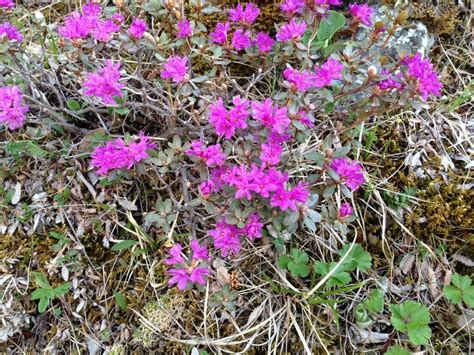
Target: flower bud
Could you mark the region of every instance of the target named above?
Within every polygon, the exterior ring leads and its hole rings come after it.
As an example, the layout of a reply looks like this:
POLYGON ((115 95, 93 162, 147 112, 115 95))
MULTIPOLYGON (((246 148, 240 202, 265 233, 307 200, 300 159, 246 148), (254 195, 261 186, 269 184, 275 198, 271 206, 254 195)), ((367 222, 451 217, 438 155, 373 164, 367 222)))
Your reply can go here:
POLYGON ((328 148, 325 153, 325 156, 330 159, 332 159, 332 158, 334 154, 334 150, 330 148, 328 148))
POLYGON ((368 73, 369 77, 373 77, 377 75, 377 68, 374 66, 369 66, 368 71, 368 73))
POLYGON ((409 15, 409 14, 407 10, 402 10, 398 15, 396 18, 396 22, 401 23, 402 23, 408 19, 409 15))

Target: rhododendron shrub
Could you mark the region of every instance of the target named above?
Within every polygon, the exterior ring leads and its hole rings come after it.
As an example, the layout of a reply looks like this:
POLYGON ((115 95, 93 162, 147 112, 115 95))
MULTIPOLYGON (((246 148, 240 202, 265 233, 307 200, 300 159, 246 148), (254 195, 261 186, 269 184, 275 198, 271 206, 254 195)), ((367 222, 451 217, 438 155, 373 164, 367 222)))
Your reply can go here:
MULTIPOLYGON (((189 228, 189 243, 170 234, 168 256, 163 262, 168 268, 169 284, 183 291, 213 283, 212 258, 235 261, 264 241, 292 243, 292 236, 303 232, 310 239, 328 230, 342 241, 347 241, 350 225, 359 215, 357 201, 370 183, 370 169, 360 158, 362 125, 373 118, 410 106, 415 109, 425 107, 429 99, 440 95, 441 84, 430 60, 417 53, 402 53, 392 58, 384 51, 395 29, 403 25, 403 16, 387 17, 382 25, 374 23, 373 10, 367 4, 351 4, 348 11, 337 11, 343 2, 336 0, 285 0, 279 5, 285 20, 275 25, 274 32, 265 32, 258 26, 262 14, 256 3, 240 3, 226 11, 225 17, 216 23, 205 21, 208 15, 221 10, 205 2, 184 4, 170 1, 155 1, 131 8, 105 7, 95 2, 88 2, 67 16, 57 30, 60 56, 80 77, 75 81, 69 78, 76 100, 85 101, 78 105, 69 101, 61 106, 68 120, 90 120, 95 129, 106 125, 104 119, 109 113, 114 135, 118 128, 148 131, 135 139, 109 138, 90 152, 89 167, 103 179, 112 172, 134 170, 151 185, 175 181, 159 191, 179 191, 179 198, 171 199, 174 207, 161 208, 157 202, 155 211, 143 211, 144 228, 169 233, 176 210, 189 228), (172 142, 151 143, 155 134, 165 141, 174 136, 172 142), (98 115, 80 116, 93 108, 98 115)), ((22 125, 26 110, 19 89, 1 87, 0 120, 12 130, 22 125)), ((21 35, 5 23, 0 29, 0 35, 14 41, 21 41, 21 35)))

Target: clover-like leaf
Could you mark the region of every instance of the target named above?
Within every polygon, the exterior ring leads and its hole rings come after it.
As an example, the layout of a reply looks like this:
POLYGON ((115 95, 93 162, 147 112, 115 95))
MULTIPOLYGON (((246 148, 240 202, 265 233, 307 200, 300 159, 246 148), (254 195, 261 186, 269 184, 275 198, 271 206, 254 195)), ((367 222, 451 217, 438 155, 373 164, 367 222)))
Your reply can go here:
POLYGON ((378 289, 373 289, 370 293, 369 297, 364 303, 365 308, 371 312, 375 313, 379 313, 383 311, 384 307, 384 297, 382 292, 378 289))
POLYGON ((462 276, 456 272, 452 278, 452 285, 444 286, 443 290, 444 296, 454 304, 458 304, 462 301, 468 306, 472 308, 474 307, 474 286, 472 286, 472 279, 468 276, 462 276))
POLYGON ((413 344, 418 345, 426 345, 431 336, 431 330, 428 325, 430 321, 430 313, 427 307, 415 301, 408 300, 398 305, 391 305, 390 309, 392 313, 391 320, 392 324, 396 330, 406 333, 413 344))
MULTIPOLYGON (((351 281, 351 276, 346 272, 342 270, 340 266, 330 277, 327 282, 327 287, 338 286, 343 286, 351 281)), ((330 273, 336 267, 337 263, 336 262, 326 263, 318 261, 314 264, 314 269, 316 273, 322 275, 323 277, 330 273)))
POLYGON ((306 252, 295 249, 291 249, 291 256, 285 255, 281 256, 278 260, 278 265, 283 268, 285 268, 289 270, 292 277, 296 278, 297 277, 307 277, 310 272, 310 268, 308 264, 309 260, 309 256, 306 252))
MULTIPOLYGON (((365 272, 372 267, 372 258, 368 252, 366 252, 360 244, 355 244, 350 253, 347 257, 344 262, 344 269, 350 272, 358 268, 361 272, 365 272)), ((351 245, 347 244, 339 251, 339 255, 342 257, 346 254, 351 245)))

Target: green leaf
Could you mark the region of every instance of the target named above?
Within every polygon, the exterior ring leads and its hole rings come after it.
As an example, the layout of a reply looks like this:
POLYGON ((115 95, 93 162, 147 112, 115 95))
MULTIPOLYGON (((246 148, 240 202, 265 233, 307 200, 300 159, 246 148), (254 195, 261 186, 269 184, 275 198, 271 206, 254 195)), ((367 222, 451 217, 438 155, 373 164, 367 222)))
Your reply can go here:
POLYGON ((67 107, 72 111, 79 111, 81 109, 81 105, 76 101, 71 99, 72 100, 67 100, 66 103, 67 107))
POLYGON ((49 298, 45 297, 41 298, 38 304, 38 312, 40 313, 44 313, 47 308, 49 304, 49 298))
POLYGON ((38 286, 38 287, 43 288, 51 288, 49 282, 44 274, 39 272, 34 272, 33 275, 38 286))
POLYGON ((31 295, 31 299, 34 300, 40 299, 45 297, 48 298, 52 298, 54 295, 54 293, 52 289, 50 288, 41 288, 34 291, 33 291, 31 295))
POLYGON ((346 20, 344 16, 338 12, 332 11, 328 11, 329 15, 323 18, 320 24, 317 34, 317 39, 320 41, 324 41, 329 39, 340 29, 346 24, 346 20))
POLYGON ((303 251, 301 251, 297 249, 292 249, 291 252, 292 258, 293 256, 293 261, 298 264, 302 263, 306 263, 309 261, 309 257, 307 253, 303 251))
POLYGON ((379 313, 383 311, 384 307, 384 297, 382 292, 378 289, 373 289, 370 293, 369 297, 364 303, 365 308, 371 312, 375 313, 379 313))
POLYGON ((130 248, 139 242, 135 241, 136 240, 124 240, 112 246, 111 250, 114 251, 119 251, 124 250, 130 248))
POLYGON ((278 262, 278 266, 282 268, 286 269, 289 263, 292 259, 288 256, 287 255, 283 255, 279 257, 278 262))
POLYGON ((456 273, 455 273, 452 278, 452 284, 456 287, 462 291, 467 289, 470 285, 471 286, 472 281, 469 276, 461 276, 460 274, 456 273))
POLYGON ((443 291, 445 297, 454 304, 457 305, 461 302, 462 296, 462 291, 458 288, 454 286, 450 285, 448 286, 444 286, 443 291))
POLYGON ((429 326, 422 326, 415 324, 411 324, 409 325, 408 326, 408 331, 407 333, 410 340, 413 344, 418 345, 426 345, 431 337, 431 330, 429 326))
POLYGON ((128 307, 127 303, 123 295, 119 292, 115 292, 114 295, 114 296, 116 300, 117 304, 122 311, 127 311, 128 307))
POLYGON ((278 261, 278 265, 283 268, 287 268, 290 272, 292 277, 296 278, 297 277, 306 277, 310 274, 310 269, 308 264, 309 260, 308 254, 303 251, 296 249, 291 249, 291 256, 284 255, 280 257, 278 261))
MULTIPOLYGON (((338 286, 343 286, 350 282, 351 282, 351 276, 345 271, 341 270, 341 266, 340 265, 327 281, 327 287, 338 286)), ((314 266, 315 272, 323 277, 327 275, 335 268, 336 268, 337 262, 326 263, 319 261, 317 261, 314 266)))
POLYGON ((463 301, 468 307, 473 308, 474 306, 474 286, 471 285, 472 281, 470 277, 466 275, 462 277, 459 273, 455 273, 452 278, 452 285, 444 286, 443 291, 446 298, 456 305, 463 301))
MULTIPOLYGON (((372 263, 372 258, 368 252, 366 252, 360 244, 355 244, 350 253, 347 257, 344 262, 344 270, 351 271, 358 269, 362 272, 366 272, 367 270, 371 268, 372 263)), ((346 254, 351 245, 347 244, 339 251, 339 255, 342 257, 346 254)))
POLYGON ((308 276, 310 271, 310 269, 308 265, 304 264, 298 264, 294 262, 290 262, 287 267, 293 277, 299 277, 297 276, 303 277, 303 278, 308 276))
POLYGON ((53 290, 54 294, 54 296, 59 297, 67 293, 72 285, 71 282, 67 282, 57 287, 53 290))
POLYGON ((410 351, 398 345, 397 345, 389 348, 385 355, 409 355, 411 354, 410 351))
POLYGON ((420 303, 409 300, 397 305, 391 305, 390 308, 392 314, 390 319, 394 328, 399 331, 407 334, 411 342, 416 345, 426 345, 431 336, 431 330, 428 325, 430 321, 430 313, 428 308, 420 303))

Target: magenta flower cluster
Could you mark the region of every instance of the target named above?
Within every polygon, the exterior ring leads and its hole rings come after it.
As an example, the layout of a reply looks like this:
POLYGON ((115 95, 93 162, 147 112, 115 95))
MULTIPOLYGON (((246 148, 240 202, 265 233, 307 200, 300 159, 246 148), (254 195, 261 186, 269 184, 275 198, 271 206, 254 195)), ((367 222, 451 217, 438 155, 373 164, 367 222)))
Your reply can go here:
POLYGON ((9 40, 20 42, 24 39, 22 35, 15 26, 8 22, 4 22, 6 23, 0 24, 0 37, 7 36, 5 37, 9 40))
POLYGON ((372 21, 373 9, 369 6, 366 4, 349 4, 349 9, 356 22, 359 22, 365 25, 370 26, 372 25, 372 21))
POLYGON ((188 59, 185 57, 175 56, 171 56, 167 61, 163 67, 161 71, 161 78, 166 79, 171 79, 175 83, 182 83, 186 82, 188 78, 187 75, 187 63, 188 59))
POLYGON ((312 88, 320 88, 332 85, 334 81, 342 78, 342 74, 344 67, 339 61, 330 58, 325 63, 320 66, 315 66, 314 74, 305 70, 299 71, 288 65, 283 73, 284 77, 291 85, 294 91, 305 92, 312 88))
POLYGON ((266 53, 270 51, 275 42, 267 33, 263 32, 254 33, 251 28, 251 26, 256 20, 260 13, 260 9, 252 3, 247 3, 244 8, 239 2, 236 8, 229 10, 229 16, 230 22, 221 22, 217 23, 216 28, 210 34, 211 39, 213 42, 221 45, 228 49, 233 49, 238 52, 254 46, 258 49, 260 53, 266 53), (243 27, 237 27, 232 34, 229 33, 231 29, 231 22, 243 27))
POLYGON ((240 252, 242 245, 242 239, 246 237, 251 241, 253 241, 262 237, 262 230, 264 225, 257 213, 253 213, 247 220, 246 225, 242 228, 226 223, 224 219, 220 220, 216 225, 216 228, 209 231, 209 235, 213 238, 214 246, 217 250, 219 250, 222 257, 227 257, 230 255, 236 255, 240 252))
POLYGON ((193 29, 190 22, 186 19, 182 19, 176 24, 177 30, 176 37, 179 38, 185 38, 189 37, 193 35, 193 29))
POLYGON ((340 177, 343 184, 353 191, 357 190, 359 187, 365 183, 365 179, 362 168, 360 164, 347 158, 338 158, 333 160, 330 166, 340 177))
POLYGON ((189 149, 185 152, 190 156, 194 156, 199 158, 201 163, 203 163, 209 167, 218 166, 223 165, 226 158, 226 155, 222 151, 222 147, 218 144, 208 146, 210 147, 205 147, 201 141, 197 140, 191 143, 191 149, 189 149))
POLYGON ((406 67, 407 73, 411 79, 415 80, 417 84, 416 90, 418 91, 424 101, 431 94, 435 96, 439 96, 442 85, 439 80, 437 73, 435 72, 431 63, 429 59, 423 59, 421 53, 417 53, 416 55, 412 56, 407 55, 402 61, 401 63, 406 67))
POLYGON ((98 41, 107 42, 111 40, 114 33, 120 31, 123 21, 123 17, 117 12, 112 18, 106 19, 101 19, 102 7, 96 3, 88 2, 82 8, 82 13, 76 11, 70 14, 65 20, 63 26, 60 26, 58 31, 61 37, 73 40, 83 39, 91 37, 98 41))
POLYGON ((120 62, 114 65, 111 60, 107 60, 106 66, 98 70, 97 72, 88 74, 85 81, 83 82, 84 94, 101 98, 102 102, 105 104, 114 104, 115 102, 114 97, 122 97, 121 89, 124 87, 124 84, 119 82, 121 75, 119 70, 120 66, 120 62))
POLYGON ((193 284, 201 285, 205 285, 207 278, 210 274, 209 267, 204 263, 210 259, 207 247, 201 246, 197 240, 192 240, 190 244, 191 250, 191 254, 186 260, 181 253, 183 248, 181 244, 175 244, 169 251, 170 257, 164 260, 164 264, 174 267, 166 271, 171 277, 167 284, 171 286, 177 284, 177 288, 181 291, 191 288, 193 284))
POLYGON ((97 173, 102 174, 107 174, 111 171, 119 169, 129 169, 141 161, 149 157, 147 150, 156 148, 155 144, 149 142, 150 138, 141 133, 140 133, 138 142, 132 141, 127 144, 124 140, 120 138, 110 141, 104 146, 100 146, 96 148, 92 155, 91 165, 97 169, 97 173))
POLYGON ((306 31, 307 26, 305 22, 296 20, 296 18, 292 18, 289 23, 286 23, 282 25, 276 35, 277 40, 284 42, 289 41, 298 42, 306 31))
POLYGON ((4 124, 11 130, 17 129, 23 125, 25 121, 25 115, 28 111, 28 107, 23 104, 23 95, 19 87, 15 86, 6 86, 4 87, 0 87, 0 123, 4 124))
POLYGON ((329 9, 330 6, 337 6, 341 5, 341 0, 307 0, 309 1, 301 0, 285 0, 280 4, 280 8, 286 16, 292 17, 298 14, 303 14, 308 11, 311 11, 318 15, 321 15, 325 13, 325 10, 329 9))
POLYGON ((11 8, 15 7, 15 4, 13 0, 0 0, 0 8, 11 8))
POLYGON ((141 39, 144 35, 144 33, 148 30, 148 26, 145 21, 144 21, 139 18, 133 18, 132 22, 129 28, 128 32, 133 38, 137 39, 141 39))
POLYGON ((376 85, 382 90, 395 90, 404 91, 409 89, 420 96, 423 100, 427 100, 430 94, 434 96, 439 96, 441 93, 442 84, 429 59, 423 59, 421 53, 412 56, 408 55, 403 58, 400 62, 402 70, 394 73, 386 69, 382 71, 382 75, 387 77, 376 85))

